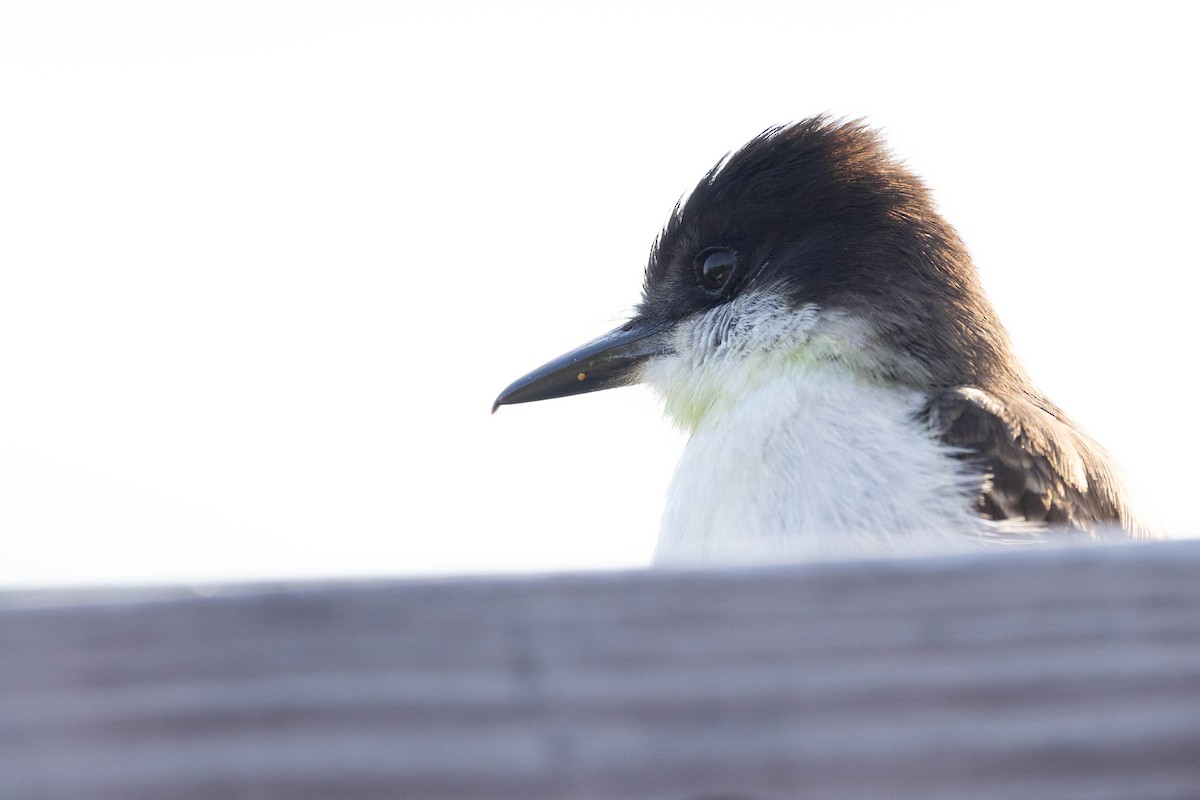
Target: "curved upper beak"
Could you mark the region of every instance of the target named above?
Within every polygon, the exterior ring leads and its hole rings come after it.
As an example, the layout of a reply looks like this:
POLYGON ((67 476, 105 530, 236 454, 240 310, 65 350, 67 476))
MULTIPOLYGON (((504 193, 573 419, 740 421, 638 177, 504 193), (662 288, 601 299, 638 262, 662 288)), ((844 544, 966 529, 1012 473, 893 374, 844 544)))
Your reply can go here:
POLYGON ((492 409, 493 414, 499 406, 561 397, 628 385, 636 381, 636 368, 650 357, 669 352, 666 333, 672 324, 636 319, 545 364, 512 383, 497 398, 492 409))

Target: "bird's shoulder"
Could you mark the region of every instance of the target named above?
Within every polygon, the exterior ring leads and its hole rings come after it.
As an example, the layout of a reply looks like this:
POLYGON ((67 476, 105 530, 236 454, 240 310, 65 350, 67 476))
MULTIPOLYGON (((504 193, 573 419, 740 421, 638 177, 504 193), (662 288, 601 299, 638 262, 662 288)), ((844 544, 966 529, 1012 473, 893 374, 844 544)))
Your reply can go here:
POLYGON ((1043 398, 1026 392, 993 392, 970 386, 958 386, 935 393, 923 412, 936 438, 980 472, 981 482, 976 510, 985 518, 996 521, 1041 524, 1049 529, 1077 536, 1095 537, 1119 529, 1136 538, 1155 538, 1150 526, 1132 509, 1133 502, 1111 457, 1057 408, 1043 398))

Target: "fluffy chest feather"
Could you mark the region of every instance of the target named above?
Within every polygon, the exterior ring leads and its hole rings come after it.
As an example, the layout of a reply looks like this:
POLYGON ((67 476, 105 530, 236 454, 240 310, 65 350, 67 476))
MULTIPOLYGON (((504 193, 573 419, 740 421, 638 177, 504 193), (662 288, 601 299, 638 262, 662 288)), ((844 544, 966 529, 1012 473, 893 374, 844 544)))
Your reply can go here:
POLYGON ((919 395, 867 386, 822 375, 804 375, 767 383, 752 391, 734 407, 702 423, 690 438, 671 484, 655 559, 656 564, 764 562, 942 550, 979 543, 984 523, 968 509, 979 480, 963 474, 961 464, 912 420, 923 399, 919 395))
POLYGON ((693 429, 671 484, 655 558, 655 564, 756 563, 935 551, 974 546, 985 541, 986 523, 970 509, 981 482, 915 419, 927 397, 912 389, 885 385, 860 375, 844 357, 829 359, 831 345, 843 350, 851 338, 844 327, 827 338, 817 309, 784 314, 759 302, 754 308, 731 309, 728 314, 754 317, 739 332, 736 321, 702 318, 680 331, 674 354, 649 364, 643 378, 664 396, 668 412, 693 429))

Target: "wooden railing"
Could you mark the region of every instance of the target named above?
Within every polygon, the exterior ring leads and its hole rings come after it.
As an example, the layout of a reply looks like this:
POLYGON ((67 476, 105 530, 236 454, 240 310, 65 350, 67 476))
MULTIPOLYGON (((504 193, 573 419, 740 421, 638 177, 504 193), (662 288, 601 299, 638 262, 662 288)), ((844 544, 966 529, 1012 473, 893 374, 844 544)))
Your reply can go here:
POLYGON ((861 798, 960 800, 1200 798, 1200 541, 1125 546, 1027 550, 963 557, 681 573, 652 571, 515 578, 224 587, 201 596, 182 589, 0 594, 0 797, 4 800, 349 800, 413 798, 659 798, 666 800, 861 798))

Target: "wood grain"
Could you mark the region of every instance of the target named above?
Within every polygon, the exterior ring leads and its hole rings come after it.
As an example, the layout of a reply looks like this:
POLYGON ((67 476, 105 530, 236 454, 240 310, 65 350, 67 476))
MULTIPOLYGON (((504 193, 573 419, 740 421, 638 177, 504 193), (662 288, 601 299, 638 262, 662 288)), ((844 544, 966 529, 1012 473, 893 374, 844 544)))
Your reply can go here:
POLYGON ((966 557, 697 572, 627 572, 520 578, 222 587, 198 595, 184 589, 0 594, 0 799, 21 800, 492 798, 658 798, 680 800, 819 798, 1194 800, 1200 797, 1200 541, 1108 547, 1033 549, 966 557))

